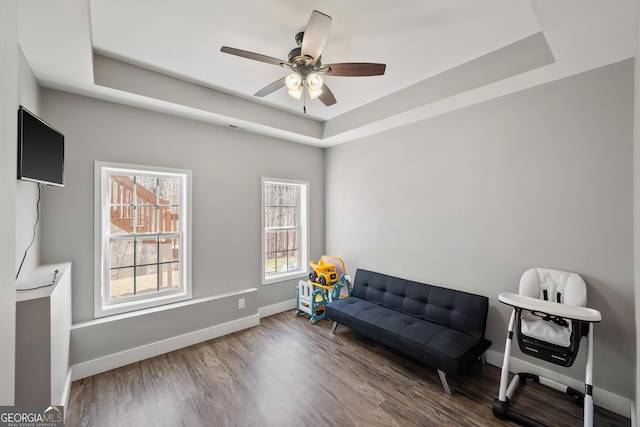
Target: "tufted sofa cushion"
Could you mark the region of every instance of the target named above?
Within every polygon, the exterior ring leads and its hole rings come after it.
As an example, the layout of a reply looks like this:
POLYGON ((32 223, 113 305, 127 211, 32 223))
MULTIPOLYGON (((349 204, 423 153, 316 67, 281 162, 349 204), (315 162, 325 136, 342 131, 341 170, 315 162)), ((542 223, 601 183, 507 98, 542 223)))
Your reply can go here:
POLYGON ((492 344, 484 338, 488 309, 488 298, 482 296, 411 281, 366 270, 359 269, 356 273, 351 297, 334 301, 325 307, 326 317, 351 328, 357 332, 450 375, 457 376, 492 344))
POLYGON ((431 285, 420 283, 366 270, 359 269, 355 277, 352 295, 359 298, 459 331, 476 338, 484 338, 488 305, 488 299, 481 296, 431 285))

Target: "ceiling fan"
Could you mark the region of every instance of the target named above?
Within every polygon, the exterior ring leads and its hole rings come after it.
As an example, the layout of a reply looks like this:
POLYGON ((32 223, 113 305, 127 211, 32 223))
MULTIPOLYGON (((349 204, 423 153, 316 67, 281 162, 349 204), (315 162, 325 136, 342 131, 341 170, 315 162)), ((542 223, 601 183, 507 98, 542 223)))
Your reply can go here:
MULTIPOLYGON (((321 61, 321 54, 328 37, 332 21, 331 17, 314 9, 304 31, 300 32, 294 37, 298 46, 290 51, 287 61, 252 52, 225 46, 221 47, 222 52, 258 61, 280 66, 290 70, 292 73, 268 85, 254 94, 254 96, 263 97, 283 87, 287 87, 289 95, 299 100, 306 89, 311 99, 318 98, 325 106, 331 106, 337 102, 333 94, 324 81, 322 75, 333 76, 376 76, 385 74, 386 64, 354 62, 329 64, 323 65, 321 61)), ((302 109, 306 114, 306 104, 302 109)))

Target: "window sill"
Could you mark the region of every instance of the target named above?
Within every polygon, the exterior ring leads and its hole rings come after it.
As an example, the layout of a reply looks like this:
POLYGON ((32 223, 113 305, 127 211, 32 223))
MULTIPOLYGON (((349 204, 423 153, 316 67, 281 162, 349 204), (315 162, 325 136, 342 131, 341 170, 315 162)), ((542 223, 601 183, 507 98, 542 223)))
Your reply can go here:
POLYGON ((247 288, 236 291, 233 291, 202 298, 192 299, 182 301, 139 310, 102 317, 97 317, 94 319, 73 324, 71 329, 79 329, 97 325, 106 324, 131 318, 141 317, 154 314, 200 304, 231 297, 232 296, 239 296, 248 295, 258 290, 255 288, 247 288))
POLYGON ((190 300, 192 296, 190 292, 184 291, 179 293, 173 293, 165 295, 126 302, 100 307, 95 307, 94 316, 96 319, 106 317, 156 308, 160 308, 165 306, 190 300))
POLYGON ((295 279, 307 278, 309 273, 305 272, 297 271, 299 272, 295 272, 286 274, 280 274, 276 276, 278 277, 273 277, 268 279, 264 278, 262 280, 262 285, 269 285, 283 282, 295 279))

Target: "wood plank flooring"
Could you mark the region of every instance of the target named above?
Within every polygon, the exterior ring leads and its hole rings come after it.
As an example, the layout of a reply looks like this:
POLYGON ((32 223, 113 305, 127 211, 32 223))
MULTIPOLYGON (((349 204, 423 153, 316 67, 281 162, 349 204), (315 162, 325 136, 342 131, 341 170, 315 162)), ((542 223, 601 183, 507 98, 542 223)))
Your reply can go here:
MULTIPOLYGON (((297 317, 290 311, 262 319, 259 326, 77 381, 72 384, 70 401, 66 416, 66 427, 225 426, 399 426, 511 426, 515 424, 494 418, 491 406, 498 393, 499 368, 478 363, 472 372, 458 380, 449 379, 454 395, 445 395, 436 371, 420 365, 370 341, 362 339, 344 326, 339 326, 334 336, 330 332, 331 325, 326 319, 311 326, 307 317, 297 317)), ((517 390, 512 406, 552 426, 582 426, 582 409, 563 394, 537 384, 529 384, 517 390)), ((630 420, 596 406, 594 425, 610 427, 631 426, 630 420)))

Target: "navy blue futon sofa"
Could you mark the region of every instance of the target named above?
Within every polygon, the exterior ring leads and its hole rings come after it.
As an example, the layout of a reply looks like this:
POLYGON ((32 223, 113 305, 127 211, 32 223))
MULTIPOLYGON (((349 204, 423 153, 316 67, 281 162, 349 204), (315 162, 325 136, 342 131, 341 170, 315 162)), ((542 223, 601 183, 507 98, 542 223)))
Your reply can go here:
POLYGON ((356 332, 437 370, 446 393, 451 393, 446 375, 457 377, 479 358, 484 359, 484 353, 492 343, 485 338, 488 309, 488 297, 416 282, 362 269, 357 269, 350 297, 333 301, 325 306, 325 317, 334 322, 333 334, 338 324, 345 325, 356 332))

